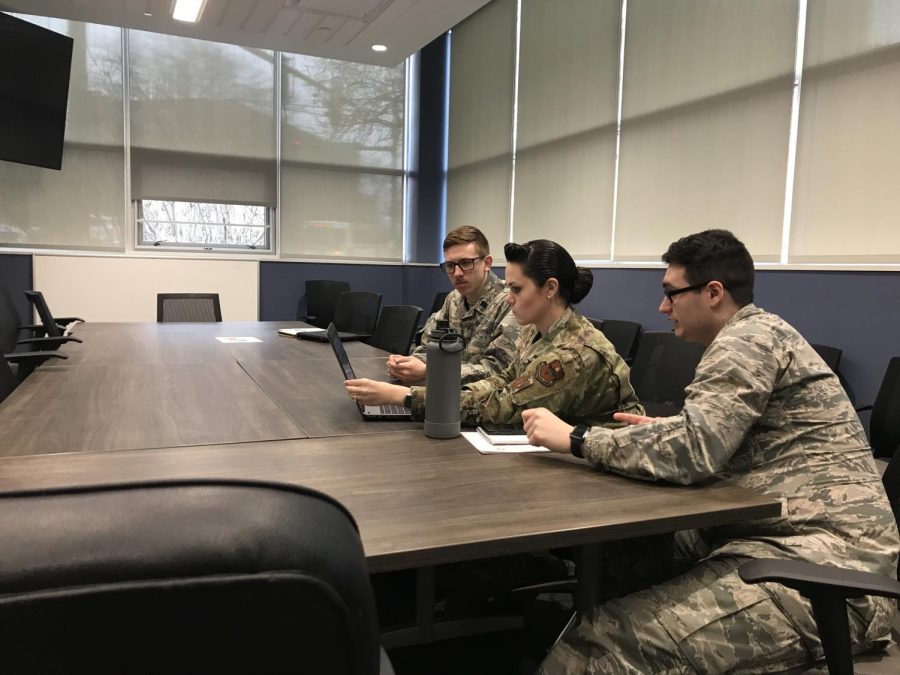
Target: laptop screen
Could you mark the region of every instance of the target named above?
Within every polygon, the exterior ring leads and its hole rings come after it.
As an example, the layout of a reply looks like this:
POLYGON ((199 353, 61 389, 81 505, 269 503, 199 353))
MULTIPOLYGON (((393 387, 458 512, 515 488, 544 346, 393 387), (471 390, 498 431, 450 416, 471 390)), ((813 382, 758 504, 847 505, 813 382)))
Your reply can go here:
POLYGON ((344 375, 344 379, 356 379, 354 372, 342 343, 340 339, 335 325, 331 322, 327 330, 328 339, 344 375))

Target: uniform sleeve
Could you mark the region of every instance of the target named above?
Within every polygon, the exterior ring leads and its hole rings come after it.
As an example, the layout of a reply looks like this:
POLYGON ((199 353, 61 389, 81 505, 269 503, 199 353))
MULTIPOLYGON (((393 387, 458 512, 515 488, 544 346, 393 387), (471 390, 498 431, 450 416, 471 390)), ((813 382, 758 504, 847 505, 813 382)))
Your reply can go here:
POLYGON ((464 386, 461 395, 461 420, 464 425, 473 426, 485 422, 501 424, 521 424, 521 411, 528 408, 544 407, 556 411, 563 411, 578 404, 583 398, 585 389, 594 381, 600 358, 592 349, 578 350, 559 350, 541 355, 533 360, 526 368, 519 370, 513 365, 500 376, 495 376, 464 386))
POLYGON ((774 387, 784 370, 780 361, 789 358, 782 354, 772 334, 754 334, 719 335, 698 366, 693 382, 688 386, 685 404, 680 415, 612 431, 594 426, 587 435, 584 446, 585 457, 598 468, 645 480, 659 480, 681 484, 692 484, 714 475, 722 470, 742 443, 748 432, 764 412, 774 387))
POLYGON ((508 311, 508 304, 506 314, 496 325, 489 344, 477 361, 462 364, 461 372, 463 385, 501 373, 516 360, 517 352, 516 341, 522 328, 512 313, 508 311))

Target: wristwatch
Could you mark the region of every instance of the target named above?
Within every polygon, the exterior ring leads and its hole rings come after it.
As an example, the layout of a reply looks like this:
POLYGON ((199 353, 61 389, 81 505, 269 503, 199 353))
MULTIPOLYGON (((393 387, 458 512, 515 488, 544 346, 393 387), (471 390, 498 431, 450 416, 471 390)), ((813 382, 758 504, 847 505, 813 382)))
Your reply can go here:
POLYGON ((403 407, 407 408, 411 408, 412 406, 412 394, 408 394, 404 397, 403 402, 403 407))
POLYGON ((589 427, 584 425, 579 425, 574 428, 570 434, 570 450, 571 454, 579 458, 584 458, 582 448, 585 436, 589 429, 589 427))

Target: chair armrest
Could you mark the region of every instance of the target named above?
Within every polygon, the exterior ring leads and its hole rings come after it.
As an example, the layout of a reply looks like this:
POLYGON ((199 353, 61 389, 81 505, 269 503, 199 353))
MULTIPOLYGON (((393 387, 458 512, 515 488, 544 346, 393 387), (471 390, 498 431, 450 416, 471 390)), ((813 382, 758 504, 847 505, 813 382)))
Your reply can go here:
POLYGON ((64 326, 74 322, 84 322, 84 319, 77 317, 54 317, 54 322, 58 324, 64 326))
POLYGON ((739 575, 746 583, 775 582, 796 590, 806 597, 827 593, 848 598, 859 597, 863 595, 875 595, 885 597, 900 598, 900 584, 897 580, 884 575, 793 560, 771 559, 756 559, 742 565, 739 569, 739 575))
POLYGON ((37 351, 33 352, 21 352, 5 354, 3 358, 12 363, 18 363, 42 361, 52 358, 63 359, 69 359, 68 355, 57 351, 37 351))
POLYGON ((856 412, 859 412, 866 411, 874 409, 872 404, 869 405, 866 405, 854 408, 856 412))
POLYGON ((60 336, 58 337, 45 337, 27 338, 17 341, 17 345, 42 345, 56 347, 67 342, 74 342, 81 343, 84 341, 79 338, 68 336, 60 336))

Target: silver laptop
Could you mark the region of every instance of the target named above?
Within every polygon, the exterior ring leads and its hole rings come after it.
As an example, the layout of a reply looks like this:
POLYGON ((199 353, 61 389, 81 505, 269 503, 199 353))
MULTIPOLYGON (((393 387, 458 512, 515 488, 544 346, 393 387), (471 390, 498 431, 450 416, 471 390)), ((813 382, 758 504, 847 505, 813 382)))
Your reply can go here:
MULTIPOLYGON (((411 410, 403 406, 392 405, 374 406, 365 406, 356 401, 357 406, 364 420, 373 421, 392 420, 396 421, 411 420, 411 410)), ((356 379, 356 376, 338 333, 332 322, 327 329, 327 336, 338 362, 345 380, 356 379)))

